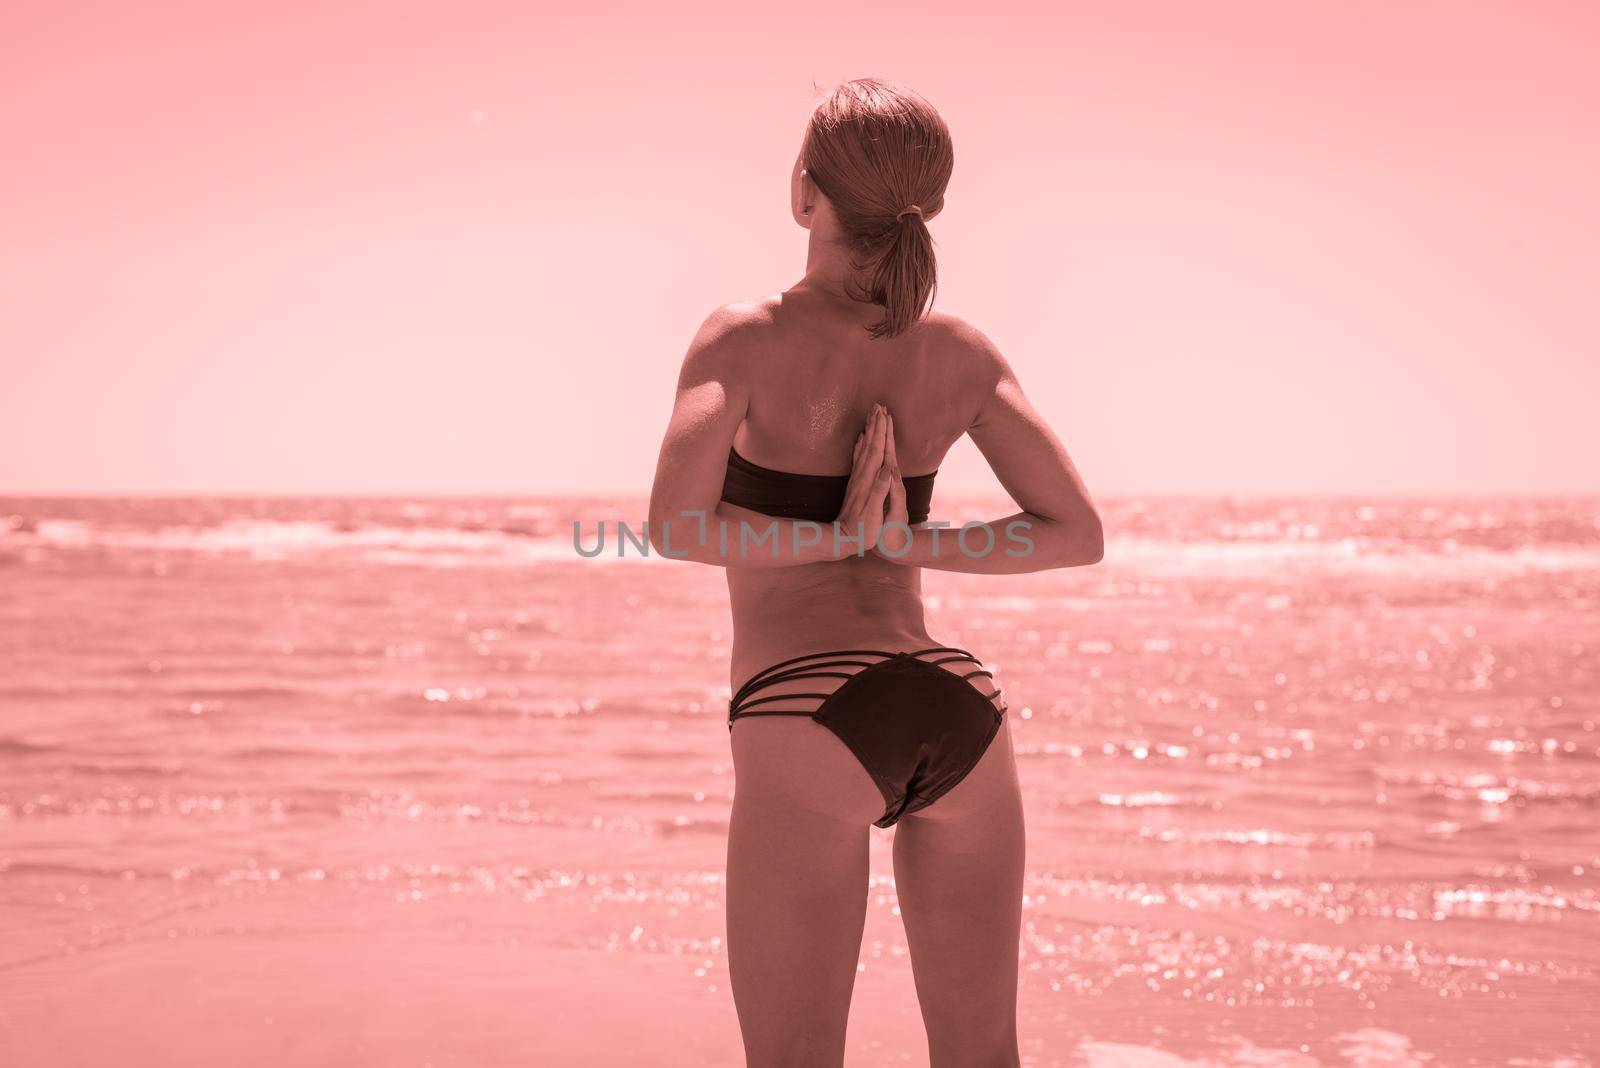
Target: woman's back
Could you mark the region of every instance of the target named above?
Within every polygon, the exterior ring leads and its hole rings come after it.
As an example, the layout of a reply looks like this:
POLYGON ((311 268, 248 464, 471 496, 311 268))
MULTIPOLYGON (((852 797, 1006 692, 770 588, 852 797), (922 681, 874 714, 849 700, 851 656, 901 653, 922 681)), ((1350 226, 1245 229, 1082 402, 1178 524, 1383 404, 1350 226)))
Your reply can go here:
MULTIPOLYGON (((756 466, 797 474, 838 475, 850 471, 853 445, 875 402, 894 413, 895 442, 902 471, 909 477, 935 473, 950 447, 968 430, 994 384, 998 371, 962 338, 960 320, 936 311, 900 336, 872 340, 862 328, 873 311, 800 286, 771 299, 739 306, 748 409, 733 439, 733 449, 756 466)), ((933 644, 925 626, 918 568, 901 566, 869 553, 858 558, 786 568, 727 568, 735 637, 732 672, 735 685, 767 663, 840 642, 874 647, 933 644)))
POLYGON ((873 309, 848 308, 826 295, 797 288, 746 308, 752 328, 742 336, 750 348, 748 365, 749 407, 734 444, 747 459, 780 470, 833 475, 849 471, 852 447, 873 403, 883 403, 894 413, 901 469, 909 476, 934 471, 949 448, 969 427, 995 377, 957 337, 954 317, 935 311, 900 337, 873 340, 864 333, 862 323, 872 318, 873 309))

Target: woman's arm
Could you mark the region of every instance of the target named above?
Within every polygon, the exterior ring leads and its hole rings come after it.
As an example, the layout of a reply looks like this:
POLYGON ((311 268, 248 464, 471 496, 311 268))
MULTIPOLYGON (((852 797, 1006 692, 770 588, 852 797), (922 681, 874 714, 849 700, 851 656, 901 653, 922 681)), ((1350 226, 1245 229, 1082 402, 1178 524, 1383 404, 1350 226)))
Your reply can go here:
POLYGON ((1026 398, 1011 367, 990 340, 972 327, 962 324, 961 337, 976 348, 993 372, 994 386, 967 432, 1021 512, 985 523, 994 538, 979 528, 960 538, 958 529, 945 528, 936 532, 926 524, 915 526, 910 550, 899 556, 880 555, 906 565, 981 574, 1024 573, 1096 563, 1104 557, 1102 524, 1080 477, 1060 440, 1026 398))
POLYGON ((742 369, 760 320, 731 304, 711 313, 691 343, 680 374, 674 407, 660 452, 650 503, 648 526, 651 545, 664 556, 729 567, 782 567, 842 559, 872 550, 890 477, 885 464, 882 421, 870 422, 855 452, 855 465, 837 538, 834 525, 777 518, 720 501, 733 437, 748 409, 749 391, 742 369), (867 518, 866 543, 858 539, 861 519, 867 518))

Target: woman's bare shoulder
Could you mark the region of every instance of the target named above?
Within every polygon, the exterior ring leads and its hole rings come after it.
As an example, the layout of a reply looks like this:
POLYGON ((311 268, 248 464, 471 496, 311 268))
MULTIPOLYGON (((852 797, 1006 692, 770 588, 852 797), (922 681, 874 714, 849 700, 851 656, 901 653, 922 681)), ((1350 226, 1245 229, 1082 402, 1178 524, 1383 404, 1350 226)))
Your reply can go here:
POLYGON ((684 357, 682 376, 685 381, 714 377, 729 380, 740 379, 747 368, 752 352, 769 342, 773 303, 764 297, 719 305, 708 314, 699 327, 684 357))
POLYGON ((734 301, 717 306, 705 319, 700 329, 700 335, 709 339, 722 339, 738 334, 745 340, 753 340, 763 329, 773 326, 777 307, 777 298, 761 297, 745 300, 734 301))
POLYGON ((1009 369, 1001 352, 990 338, 965 318, 946 310, 935 310, 930 312, 925 321, 943 352, 959 366, 975 378, 993 385, 1008 373, 1009 369))

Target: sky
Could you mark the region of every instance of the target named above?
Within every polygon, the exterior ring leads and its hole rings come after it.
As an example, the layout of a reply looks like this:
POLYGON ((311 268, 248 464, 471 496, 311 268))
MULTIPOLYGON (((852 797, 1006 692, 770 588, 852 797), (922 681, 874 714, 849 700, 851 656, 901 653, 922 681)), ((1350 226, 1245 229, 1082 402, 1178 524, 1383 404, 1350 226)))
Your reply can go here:
MULTIPOLYGON (((996 3, 975 4, 58 4, 8 5, 0 22, 0 493, 647 494, 685 346, 717 305, 780 292, 803 274, 807 235, 788 216, 789 172, 817 92, 852 77, 879 76, 915 87, 947 118, 957 155, 945 209, 931 226, 939 250, 939 304, 991 336, 1065 443, 1092 495, 1599 493, 1600 328, 1594 255, 1600 238, 1600 5, 1581 3, 996 3)), ((978 493, 997 485, 966 441, 943 465, 940 488, 978 493)))

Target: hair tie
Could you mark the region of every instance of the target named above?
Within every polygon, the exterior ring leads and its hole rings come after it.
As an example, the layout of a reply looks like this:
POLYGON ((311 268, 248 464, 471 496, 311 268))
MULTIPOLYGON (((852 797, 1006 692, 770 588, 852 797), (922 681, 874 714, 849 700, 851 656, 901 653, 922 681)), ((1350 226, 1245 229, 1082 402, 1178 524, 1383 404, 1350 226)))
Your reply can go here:
POLYGON ((913 204, 906 207, 895 216, 897 223, 901 220, 908 214, 916 214, 919 219, 923 219, 923 210, 920 205, 913 204))

